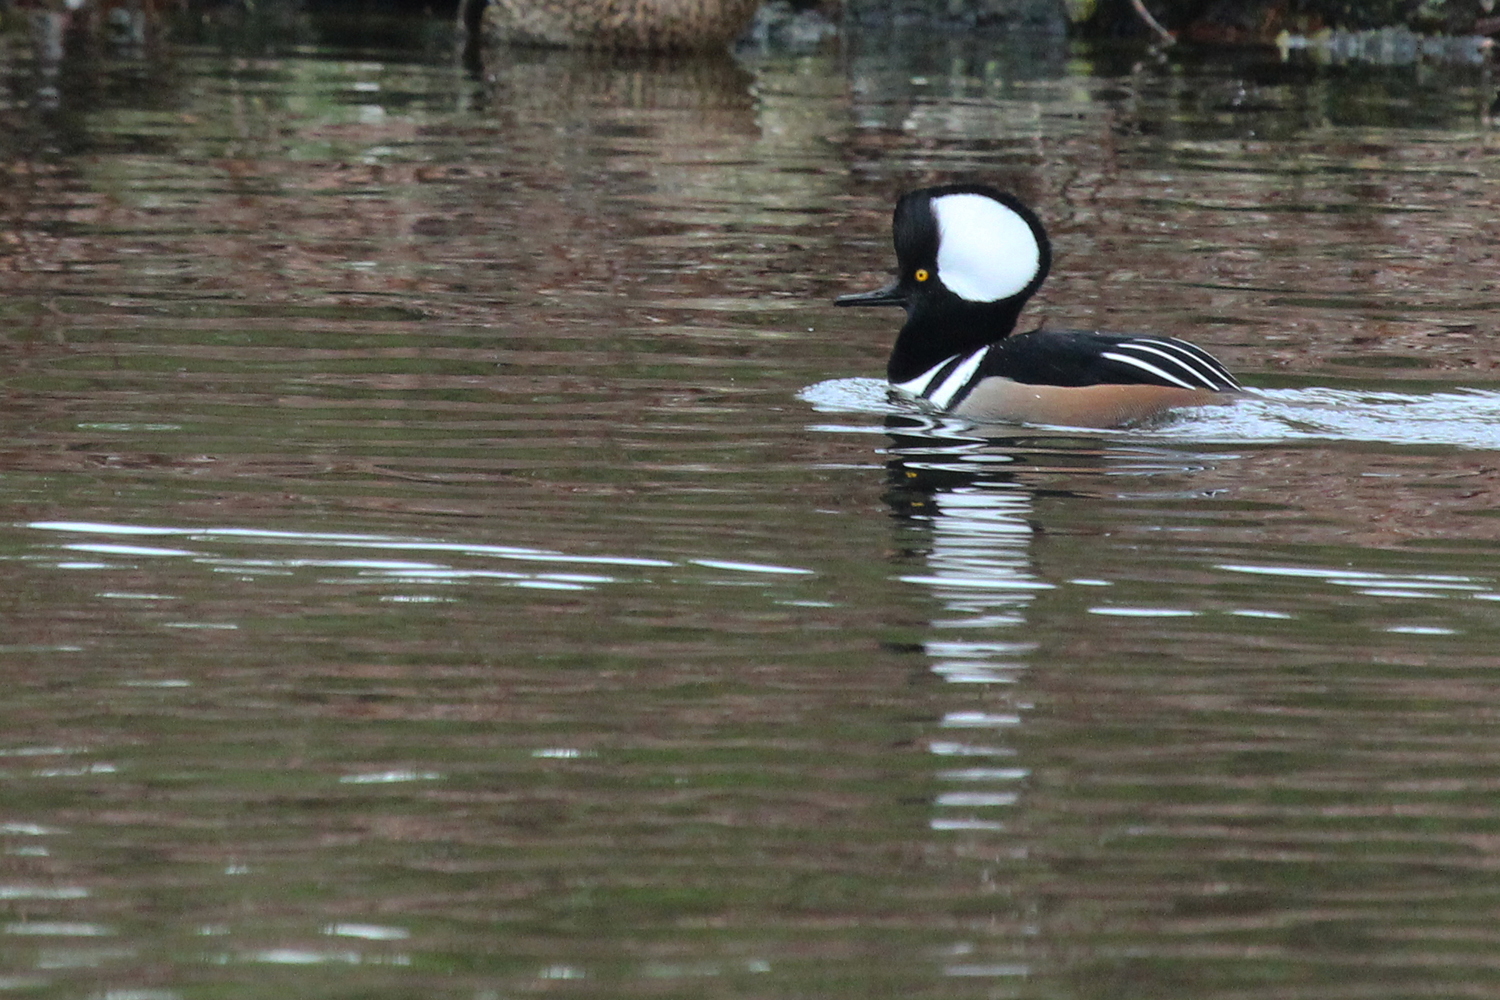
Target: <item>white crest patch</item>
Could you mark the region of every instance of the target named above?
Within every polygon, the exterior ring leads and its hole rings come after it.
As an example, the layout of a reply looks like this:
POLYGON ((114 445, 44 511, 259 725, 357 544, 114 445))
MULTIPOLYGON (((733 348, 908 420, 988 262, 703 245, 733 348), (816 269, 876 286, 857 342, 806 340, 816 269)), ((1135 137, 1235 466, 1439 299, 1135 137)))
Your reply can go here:
POLYGON ((970 193, 943 195, 930 201, 939 228, 938 276, 945 286, 963 299, 976 302, 992 302, 1011 297, 1023 290, 1035 276, 1040 265, 1040 249, 1035 235, 1025 219, 1006 206, 986 196, 970 193))

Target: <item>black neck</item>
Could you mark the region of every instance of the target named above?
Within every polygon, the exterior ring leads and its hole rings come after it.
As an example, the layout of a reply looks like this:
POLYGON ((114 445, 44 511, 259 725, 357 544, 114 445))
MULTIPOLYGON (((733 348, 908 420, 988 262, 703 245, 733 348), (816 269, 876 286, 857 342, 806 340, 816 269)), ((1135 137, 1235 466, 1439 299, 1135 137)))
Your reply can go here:
POLYGON ((947 305, 934 309, 921 308, 912 310, 895 343, 887 368, 887 379, 892 382, 904 382, 916 377, 944 360, 959 354, 967 354, 1003 339, 1013 331, 1025 303, 1023 298, 983 304, 967 303, 947 305))

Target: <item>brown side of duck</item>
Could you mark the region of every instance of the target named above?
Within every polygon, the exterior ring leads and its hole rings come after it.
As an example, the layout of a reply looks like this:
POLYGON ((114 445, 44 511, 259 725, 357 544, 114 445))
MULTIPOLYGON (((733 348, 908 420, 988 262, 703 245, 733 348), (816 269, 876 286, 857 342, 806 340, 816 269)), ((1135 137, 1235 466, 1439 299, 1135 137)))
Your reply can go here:
POLYGON ((985 378, 951 411, 957 415, 981 421, 1040 424, 1094 428, 1114 428, 1131 425, 1172 409, 1228 403, 1239 394, 1141 384, 1103 384, 1079 387, 1021 384, 1005 378, 985 378))
POLYGON ((746 28, 762 0, 489 0, 482 18, 485 40, 503 44, 600 49, 655 51, 703 50, 727 47, 746 28))

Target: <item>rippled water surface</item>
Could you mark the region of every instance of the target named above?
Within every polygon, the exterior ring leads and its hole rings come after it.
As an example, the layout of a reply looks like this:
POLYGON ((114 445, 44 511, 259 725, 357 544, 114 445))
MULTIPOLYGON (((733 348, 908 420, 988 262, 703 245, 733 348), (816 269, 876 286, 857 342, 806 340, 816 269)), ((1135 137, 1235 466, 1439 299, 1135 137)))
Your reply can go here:
POLYGON ((672 64, 490 52, 476 75, 455 56, 445 25, 423 20, 357 36, 267 14, 267 23, 195 25, 137 50, 73 41, 59 65, 36 34, 0 38, 0 556, 6 568, 0 716, 0 988, 6 995, 170 1000, 212 996, 1225 998, 1488 997, 1500 992, 1500 585, 1497 163, 1480 68, 1282 65, 1273 56, 1092 51, 1055 38, 848 37, 824 50, 672 64), (1034 202, 1054 233, 1058 262, 1030 320, 1186 336, 1216 351, 1254 390, 1242 400, 1121 432, 973 426, 893 406, 877 382, 898 316, 831 309, 834 294, 875 286, 890 268, 888 209, 903 188, 966 177, 1008 185, 1034 202))

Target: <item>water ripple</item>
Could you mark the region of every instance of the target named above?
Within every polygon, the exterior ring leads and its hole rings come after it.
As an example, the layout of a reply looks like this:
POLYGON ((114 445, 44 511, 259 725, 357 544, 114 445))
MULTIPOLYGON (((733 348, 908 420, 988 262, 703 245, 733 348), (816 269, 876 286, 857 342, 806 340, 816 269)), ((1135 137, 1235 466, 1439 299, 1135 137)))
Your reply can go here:
MULTIPOLYGON (((1090 433, 1229 444, 1279 444, 1303 441, 1334 441, 1456 447, 1470 449, 1500 449, 1500 391, 1460 388, 1424 394, 1361 389, 1251 389, 1229 405, 1215 405, 1178 411, 1153 426, 1090 433)), ((865 378, 839 378, 818 383, 802 390, 798 397, 820 412, 851 412, 886 415, 926 415, 956 433, 982 426, 963 419, 935 414, 893 395, 884 381, 865 378)), ((856 429, 819 425, 818 430, 840 431, 856 429)))
MULTIPOLYGON (((354 583, 373 580, 409 584, 445 584, 486 581, 513 587, 587 591, 598 585, 618 582, 617 577, 604 573, 563 572, 548 567, 569 565, 642 570, 697 567, 755 578, 816 575, 807 568, 722 559, 689 559, 680 561, 633 555, 579 555, 534 548, 367 534, 283 531, 229 527, 196 528, 73 521, 35 521, 22 526, 36 530, 106 538, 171 537, 198 543, 204 551, 105 541, 70 541, 58 546, 61 551, 95 553, 129 558, 184 557, 218 572, 231 572, 247 576, 284 573, 308 568, 335 571, 354 583), (372 553, 402 552, 447 557, 438 559, 346 558, 319 557, 309 552, 325 548, 366 550, 372 553), (235 544, 288 547, 293 551, 283 556, 252 556, 213 549, 235 544), (538 568, 494 569, 459 565, 458 559, 500 560, 507 564, 538 563, 538 568)), ((180 625, 176 627, 235 627, 228 625, 180 625)), ((78 568, 79 564, 59 561, 56 565, 78 568)), ((111 564, 99 563, 88 568, 109 569, 111 564)))

